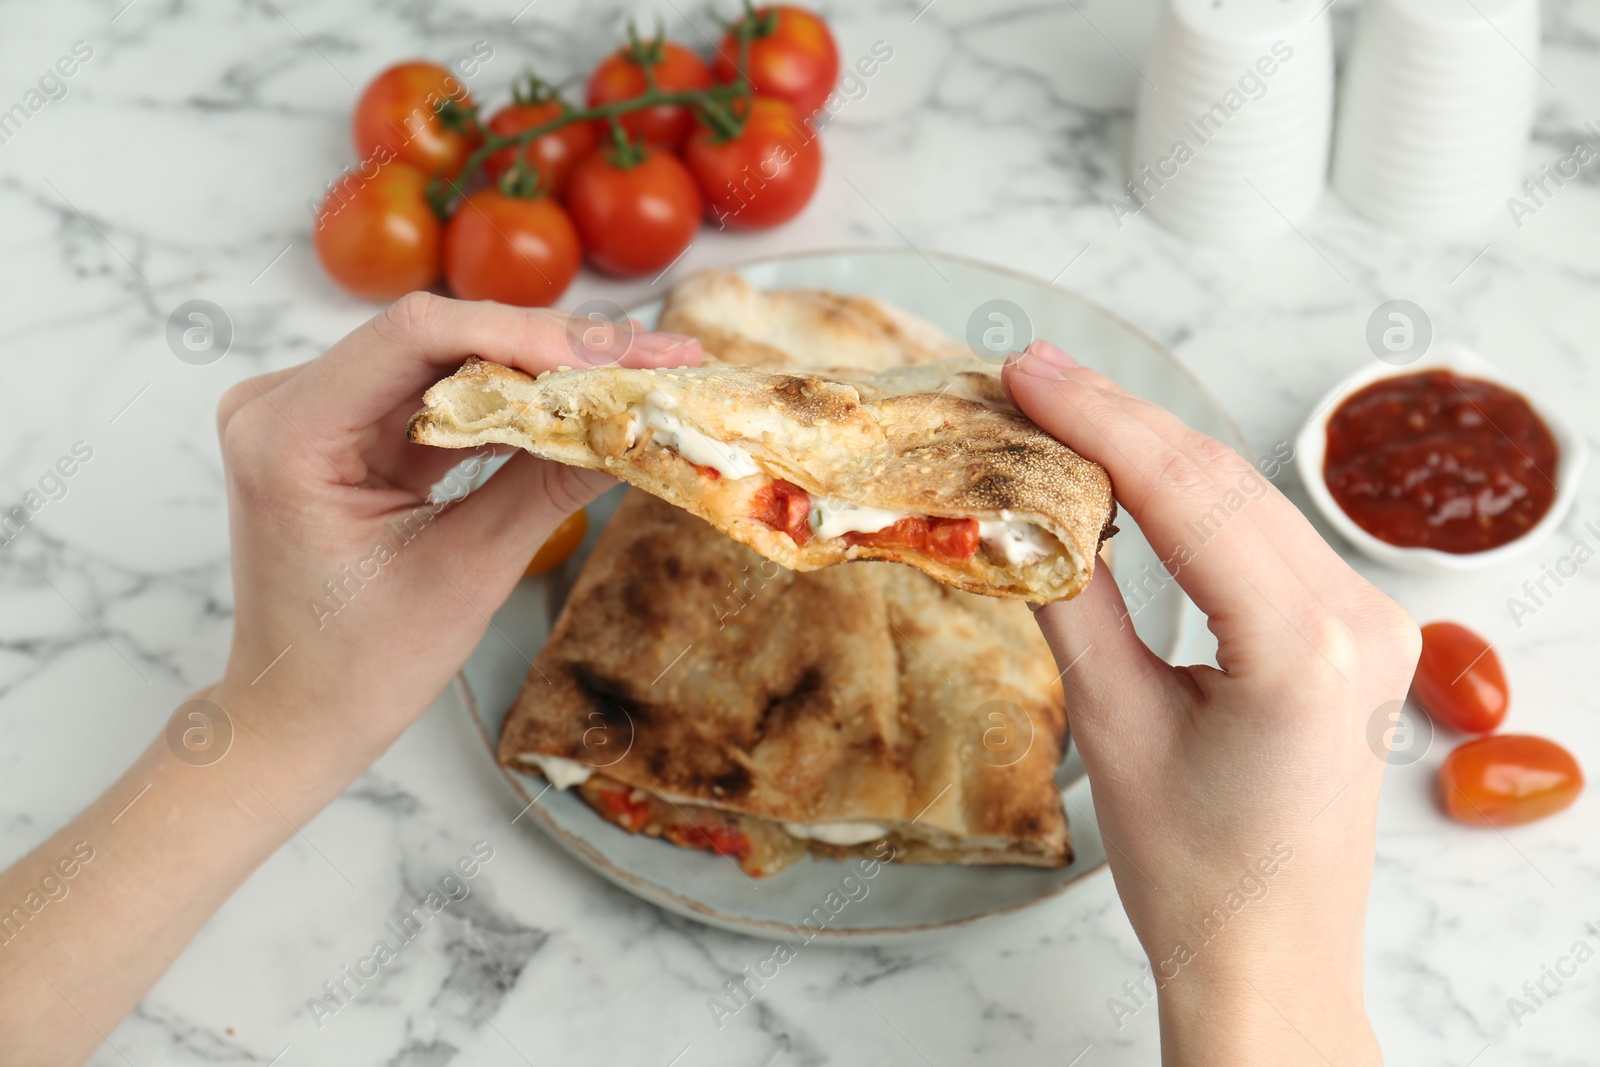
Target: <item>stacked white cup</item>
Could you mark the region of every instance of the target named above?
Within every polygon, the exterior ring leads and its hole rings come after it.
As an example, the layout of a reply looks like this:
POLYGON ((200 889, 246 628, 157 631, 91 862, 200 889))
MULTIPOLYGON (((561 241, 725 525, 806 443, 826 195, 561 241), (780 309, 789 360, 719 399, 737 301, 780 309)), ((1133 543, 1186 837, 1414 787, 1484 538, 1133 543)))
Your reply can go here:
POLYGON ((1466 234, 1483 227, 1502 206, 1521 173, 1537 97, 1540 21, 1538 0, 1369 0, 1352 45, 1342 96, 1333 171, 1335 188, 1350 205, 1375 222, 1415 233, 1436 236, 1466 234))
POLYGON ((1131 178, 1110 211, 1120 227, 1125 216, 1145 210, 1175 232, 1196 240, 1216 242, 1252 241, 1278 236, 1313 209, 1325 188, 1333 106, 1333 56, 1326 0, 1168 0, 1144 75, 1132 145, 1131 178))

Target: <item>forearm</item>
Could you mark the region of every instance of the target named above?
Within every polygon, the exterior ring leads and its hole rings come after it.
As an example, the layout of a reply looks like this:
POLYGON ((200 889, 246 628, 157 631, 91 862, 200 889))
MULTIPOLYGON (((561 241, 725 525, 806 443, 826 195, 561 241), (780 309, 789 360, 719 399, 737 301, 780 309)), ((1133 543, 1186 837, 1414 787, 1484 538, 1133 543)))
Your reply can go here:
POLYGON ((155 982, 204 923, 250 873, 360 772, 358 761, 310 752, 289 753, 241 730, 224 758, 208 766, 193 766, 178 759, 159 736, 115 785, 34 851, 0 876, 0 989, 0 1033, 6 1034, 7 1063, 23 1067, 60 1067, 82 1063, 155 982))

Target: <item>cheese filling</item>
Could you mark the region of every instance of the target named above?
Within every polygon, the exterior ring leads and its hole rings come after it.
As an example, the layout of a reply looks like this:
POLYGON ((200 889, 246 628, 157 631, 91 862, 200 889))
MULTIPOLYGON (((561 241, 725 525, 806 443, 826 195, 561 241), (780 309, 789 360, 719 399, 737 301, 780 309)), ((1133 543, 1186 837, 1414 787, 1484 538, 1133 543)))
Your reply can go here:
POLYGON ((783 822, 783 829, 792 836, 839 846, 850 846, 870 842, 887 836, 890 830, 887 826, 869 822, 836 821, 832 822, 800 823, 783 822))
POLYGON ((523 754, 519 757, 523 762, 534 764, 554 787, 563 791, 588 781, 593 772, 592 768, 579 762, 565 758, 539 754, 523 754))
POLYGON ((1052 548, 1050 541, 1037 524, 1009 519, 1009 513, 1002 512, 1002 520, 979 523, 980 539, 1012 565, 1026 564, 1036 559, 1050 555, 1052 548))
POLYGON ((876 533, 909 516, 905 513, 869 507, 813 495, 808 520, 814 536, 824 540, 836 538, 848 533, 876 533))
POLYGON ((734 445, 717 440, 685 424, 673 409, 672 401, 661 392, 651 392, 636 413, 652 431, 656 442, 677 452, 691 463, 717 470, 724 478, 737 479, 763 473, 762 469, 746 451, 734 445))

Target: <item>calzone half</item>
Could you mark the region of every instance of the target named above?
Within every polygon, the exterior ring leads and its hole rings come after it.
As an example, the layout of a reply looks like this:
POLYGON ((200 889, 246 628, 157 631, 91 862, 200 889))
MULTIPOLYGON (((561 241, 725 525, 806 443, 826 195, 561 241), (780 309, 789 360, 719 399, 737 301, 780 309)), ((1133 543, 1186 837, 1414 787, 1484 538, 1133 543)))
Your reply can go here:
POLYGON ((1071 859, 1067 822, 1054 780, 1067 735, 1062 689, 1050 651, 1025 605, 954 591, 909 568, 877 562, 804 574, 788 571, 657 498, 630 490, 600 537, 503 725, 499 761, 577 791, 602 817, 626 830, 730 857, 750 876, 769 875, 808 853, 825 857, 892 856, 896 862, 1061 867, 1071 859))
POLYGON ((457 373, 432 387, 408 428, 412 441, 449 448, 508 443, 563 464, 603 470, 689 511, 786 568, 805 572, 852 560, 891 560, 912 565, 941 582, 972 593, 1043 603, 1073 597, 1090 581, 1099 543, 1113 532, 1114 505, 1107 472, 1050 436, 1015 409, 994 370, 976 359, 920 364, 867 376, 723 365, 673 370, 605 367, 529 375, 472 358, 457 373))

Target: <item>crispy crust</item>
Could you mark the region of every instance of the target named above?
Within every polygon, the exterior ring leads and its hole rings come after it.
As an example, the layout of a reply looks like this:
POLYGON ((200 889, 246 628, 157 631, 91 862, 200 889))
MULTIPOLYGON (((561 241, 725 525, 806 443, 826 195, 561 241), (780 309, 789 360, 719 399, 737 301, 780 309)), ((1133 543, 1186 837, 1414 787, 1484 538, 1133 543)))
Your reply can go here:
POLYGON ((734 272, 715 268, 698 273, 677 284, 666 299, 658 328, 699 338, 707 362, 763 367, 850 368, 875 372, 914 363, 966 358, 971 355, 961 343, 915 315, 872 298, 806 289, 762 291, 734 272))
POLYGON ((1016 412, 992 370, 974 359, 912 367, 864 377, 716 365, 675 371, 605 368, 547 373, 539 379, 471 357, 456 374, 430 388, 408 431, 413 442, 465 448, 490 442, 516 445, 557 462, 607 471, 700 516, 785 567, 813 570, 854 559, 882 559, 911 564, 940 581, 974 593, 1043 603, 1075 596, 1090 580, 1099 543, 1111 533, 1115 507, 1105 470, 1078 455, 1016 412), (648 433, 632 441, 619 429, 628 412, 653 396, 664 396, 684 424, 719 441, 738 444, 768 472, 813 494, 918 516, 1033 522, 1055 540, 1050 553, 1027 563, 1013 564, 981 552, 972 559, 953 563, 912 550, 815 539, 804 545, 753 517, 753 496, 770 482, 768 478, 712 479, 671 449, 653 447, 648 433))
MULTIPOLYGON (((1065 714, 1052 656, 1025 606, 950 590, 907 568, 873 564, 808 573, 787 572, 656 497, 631 491, 603 532, 505 724, 499 747, 500 762, 530 771, 523 754, 538 753, 577 761, 616 781, 670 799, 689 812, 709 808, 773 822, 864 821, 888 825, 896 858, 908 862, 1062 866, 1071 859, 1066 823, 1053 779, 1065 743, 1065 714)), ((811 851, 828 856, 880 855, 881 840, 851 847, 809 842, 811 851)), ((756 852, 762 874, 797 854, 768 842, 756 852)))

